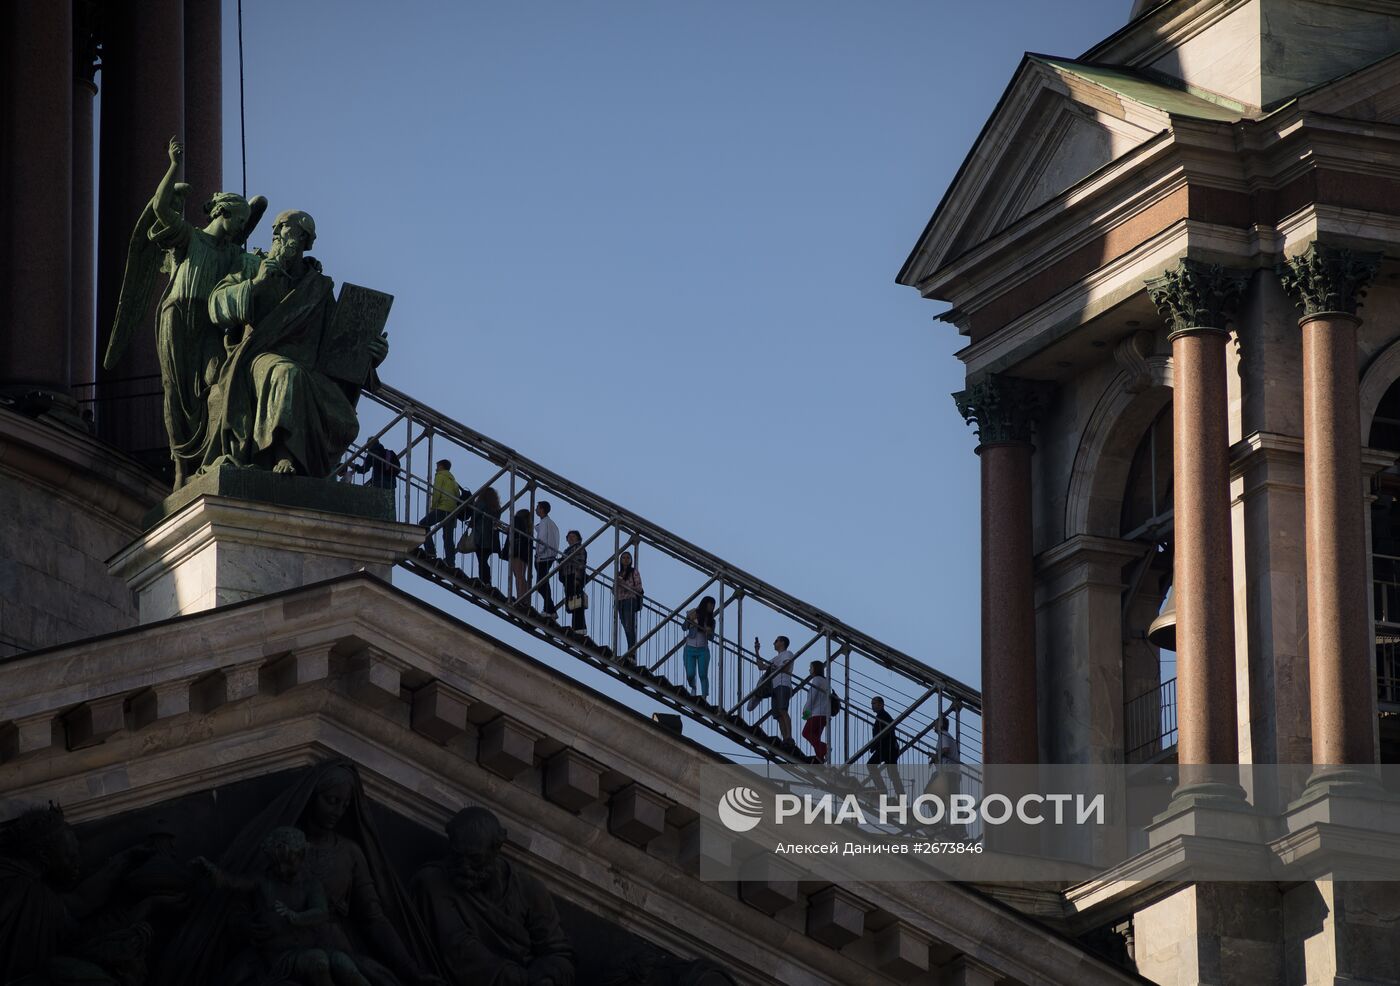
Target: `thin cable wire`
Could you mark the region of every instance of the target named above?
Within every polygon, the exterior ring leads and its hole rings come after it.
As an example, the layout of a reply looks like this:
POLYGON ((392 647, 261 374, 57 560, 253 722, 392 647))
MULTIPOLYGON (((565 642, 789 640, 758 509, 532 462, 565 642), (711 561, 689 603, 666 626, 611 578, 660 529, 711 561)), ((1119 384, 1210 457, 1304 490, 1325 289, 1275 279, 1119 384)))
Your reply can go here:
POLYGON ((246 200, 247 192, 246 128, 244 85, 244 52, 242 0, 238 0, 237 7, 238 38, 240 134, 242 169, 242 193, 246 200))

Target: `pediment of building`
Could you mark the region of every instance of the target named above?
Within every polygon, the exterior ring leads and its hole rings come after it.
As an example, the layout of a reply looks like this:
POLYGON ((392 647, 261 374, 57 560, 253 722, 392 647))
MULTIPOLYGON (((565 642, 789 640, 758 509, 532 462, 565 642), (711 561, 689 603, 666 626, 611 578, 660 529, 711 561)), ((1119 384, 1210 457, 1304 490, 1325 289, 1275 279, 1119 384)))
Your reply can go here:
POLYGON ((1173 115, 1216 120, 1238 119, 1243 108, 1182 91, 1129 71, 1029 55, 1022 64, 962 166, 900 274, 900 283, 918 286, 943 265, 1050 204, 1079 183, 1171 127, 1173 115))

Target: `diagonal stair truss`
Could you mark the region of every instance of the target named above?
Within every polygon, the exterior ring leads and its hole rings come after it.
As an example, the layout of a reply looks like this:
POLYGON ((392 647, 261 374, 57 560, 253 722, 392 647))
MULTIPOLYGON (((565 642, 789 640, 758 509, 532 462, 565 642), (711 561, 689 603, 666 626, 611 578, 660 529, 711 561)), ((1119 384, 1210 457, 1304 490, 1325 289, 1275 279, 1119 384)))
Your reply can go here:
MULTIPOLYGON (((452 568, 442 558, 442 522, 430 530, 439 557, 412 556, 402 562, 404 569, 492 613, 551 646, 598 669, 757 758, 777 763, 807 762, 811 750, 798 736, 809 660, 823 660, 843 705, 827 726, 831 763, 866 761, 876 741, 870 698, 880 694, 893 718, 900 764, 928 764, 939 759, 936 723, 944 715, 965 765, 981 761, 981 695, 974 689, 885 644, 431 408, 384 384, 361 402, 363 444, 352 447, 338 472, 343 481, 363 481, 367 447, 374 438, 398 454, 402 471, 395 488, 400 520, 418 524, 427 516, 434 462, 451 459, 455 476, 473 495, 492 485, 502 500, 501 537, 505 552, 490 559, 488 585, 472 555, 458 555, 452 568), (548 499, 560 530, 578 529, 588 552, 587 634, 571 631, 541 612, 538 594, 525 605, 509 597, 512 539, 506 536, 513 513, 529 510, 548 499), (772 658, 770 641, 779 633, 789 637, 794 654, 793 745, 782 741, 768 701, 751 701, 764 673, 751 641, 762 639, 763 657, 772 658), (691 693, 682 662, 684 614, 708 594, 719 602, 705 697, 691 693), (647 586, 638 622, 636 647, 629 653, 614 605, 613 579, 619 554, 631 552, 647 586)), ((474 501, 468 496, 449 519, 458 537, 474 501)), ((560 582, 549 573, 556 604, 561 599, 560 582)), ((539 580, 531 564, 527 584, 537 588, 539 580)), ((569 623, 561 605, 558 620, 569 623)))

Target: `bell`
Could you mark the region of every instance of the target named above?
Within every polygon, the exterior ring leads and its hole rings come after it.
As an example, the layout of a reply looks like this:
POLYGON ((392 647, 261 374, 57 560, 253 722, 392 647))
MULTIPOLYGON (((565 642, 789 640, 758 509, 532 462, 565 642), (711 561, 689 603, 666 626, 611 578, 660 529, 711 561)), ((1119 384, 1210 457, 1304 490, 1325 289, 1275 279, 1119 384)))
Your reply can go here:
POLYGON ((1172 651, 1176 651, 1176 632, 1177 620, 1173 587, 1169 590, 1159 614, 1151 623, 1147 632, 1147 638, 1150 643, 1162 649, 1172 651))

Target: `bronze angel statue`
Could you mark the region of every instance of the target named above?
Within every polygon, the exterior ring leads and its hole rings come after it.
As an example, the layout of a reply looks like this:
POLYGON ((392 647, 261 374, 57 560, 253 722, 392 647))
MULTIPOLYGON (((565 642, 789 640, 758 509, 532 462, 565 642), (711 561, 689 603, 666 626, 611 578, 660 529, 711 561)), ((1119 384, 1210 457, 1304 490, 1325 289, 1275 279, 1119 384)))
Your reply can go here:
POLYGON ((261 195, 248 200, 234 192, 218 192, 203 206, 210 222, 202 229, 184 219, 184 198, 190 187, 175 180, 184 152, 183 144, 173 136, 168 147, 169 167, 132 233, 118 306, 103 365, 111 371, 126 352, 137 326, 146 314, 159 271, 170 275, 157 307, 156 344, 164 400, 163 415, 174 464, 174 488, 179 489, 200 469, 208 436, 207 392, 217 378, 226 354, 223 331, 210 321, 208 306, 211 290, 230 274, 254 275, 260 259, 246 251, 245 244, 268 205, 261 195))

